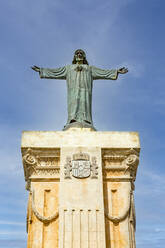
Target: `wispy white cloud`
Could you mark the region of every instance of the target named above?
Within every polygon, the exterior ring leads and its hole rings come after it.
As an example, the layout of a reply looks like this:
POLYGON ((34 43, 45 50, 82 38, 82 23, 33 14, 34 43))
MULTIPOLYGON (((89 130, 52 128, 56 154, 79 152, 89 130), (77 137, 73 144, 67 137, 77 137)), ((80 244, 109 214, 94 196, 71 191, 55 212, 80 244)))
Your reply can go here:
POLYGON ((14 239, 8 238, 10 239, 4 239, 0 240, 0 247, 5 248, 3 247, 8 248, 26 248, 27 244, 26 246, 26 241, 18 237, 19 238, 12 238, 14 239))
POLYGON ((19 236, 20 235, 25 237, 26 233, 25 235, 25 232, 21 231, 17 231, 11 230, 12 231, 6 230, 0 230, 0 235, 10 236, 8 235, 13 236, 19 236))
POLYGON ((148 198, 154 194, 154 196, 158 196, 162 195, 161 199, 160 197, 161 202, 164 202, 165 204, 165 200, 163 196, 164 195, 165 187, 164 178, 165 180, 165 174, 162 173, 158 174, 155 172, 151 170, 150 171, 148 170, 142 169, 143 183, 138 183, 138 187, 136 189, 136 194, 141 195, 146 195, 148 198), (151 187, 152 185, 152 189, 151 187))
POLYGON ((20 222, 8 221, 4 221, 6 220, 2 221, 0 219, 0 225, 10 225, 14 226, 12 225, 17 226, 25 226, 25 222, 20 222))
POLYGON ((164 227, 159 225, 155 223, 154 225, 144 225, 140 228, 138 229, 136 234, 137 246, 138 248, 142 248, 147 247, 147 248, 151 247, 153 248, 157 247, 159 248, 163 248, 163 245, 165 241, 165 234, 164 227))
POLYGON ((165 234, 165 226, 164 228, 158 227, 156 227, 155 230, 155 232, 164 232, 165 234))

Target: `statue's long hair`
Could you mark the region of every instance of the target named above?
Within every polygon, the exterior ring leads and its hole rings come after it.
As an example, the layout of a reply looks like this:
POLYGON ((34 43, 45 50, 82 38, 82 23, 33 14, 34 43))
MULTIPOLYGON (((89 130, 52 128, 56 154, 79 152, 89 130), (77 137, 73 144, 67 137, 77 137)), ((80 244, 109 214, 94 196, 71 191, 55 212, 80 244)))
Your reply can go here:
POLYGON ((83 54, 83 64, 85 64, 89 65, 87 59, 86 60, 86 55, 84 51, 81 49, 77 49, 74 54, 73 61, 72 59, 72 64, 76 64, 76 57, 75 56, 78 51, 81 51, 83 54))

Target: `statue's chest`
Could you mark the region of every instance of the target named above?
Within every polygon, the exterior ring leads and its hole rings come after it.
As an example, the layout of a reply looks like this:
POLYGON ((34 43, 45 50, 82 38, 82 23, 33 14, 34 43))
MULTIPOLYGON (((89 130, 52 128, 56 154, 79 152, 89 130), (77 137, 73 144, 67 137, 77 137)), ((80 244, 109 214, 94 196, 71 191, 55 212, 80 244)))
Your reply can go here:
POLYGON ((86 65, 75 65, 71 66, 69 71, 68 74, 67 81, 68 87, 73 89, 76 90, 78 89, 84 91, 84 90, 91 91, 92 87, 92 79, 90 67, 86 65))
POLYGON ((72 76, 76 78, 77 77, 85 77, 83 76, 88 77, 90 77, 91 73, 90 67, 86 65, 73 65, 72 67, 71 65, 69 72, 70 76, 72 76))

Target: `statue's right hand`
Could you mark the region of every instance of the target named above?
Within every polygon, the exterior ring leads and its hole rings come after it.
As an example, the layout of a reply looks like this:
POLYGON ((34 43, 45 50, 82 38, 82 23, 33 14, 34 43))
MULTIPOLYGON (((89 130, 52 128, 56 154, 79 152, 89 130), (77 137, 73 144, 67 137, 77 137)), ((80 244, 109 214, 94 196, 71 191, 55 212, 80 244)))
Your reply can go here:
POLYGON ((40 72, 40 67, 34 65, 34 66, 31 67, 34 71, 39 72, 40 72))

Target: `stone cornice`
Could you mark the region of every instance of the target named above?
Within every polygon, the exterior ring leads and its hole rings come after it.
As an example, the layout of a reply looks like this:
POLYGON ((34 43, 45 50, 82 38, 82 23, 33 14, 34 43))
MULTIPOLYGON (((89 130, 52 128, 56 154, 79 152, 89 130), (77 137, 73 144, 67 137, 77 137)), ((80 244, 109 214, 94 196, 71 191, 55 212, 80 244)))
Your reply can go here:
POLYGON ((103 168, 104 180, 115 181, 135 181, 137 168, 139 163, 139 154, 140 150, 138 149, 131 148, 129 149, 103 149, 102 152, 103 168))
POLYGON ((22 156, 23 164, 24 168, 25 180, 27 183, 26 187, 29 191, 30 187, 30 183, 32 179, 33 180, 40 178, 41 179, 59 179, 60 168, 59 164, 60 156, 60 150, 58 149, 49 149, 29 148, 25 149, 26 148, 22 149, 22 156))

